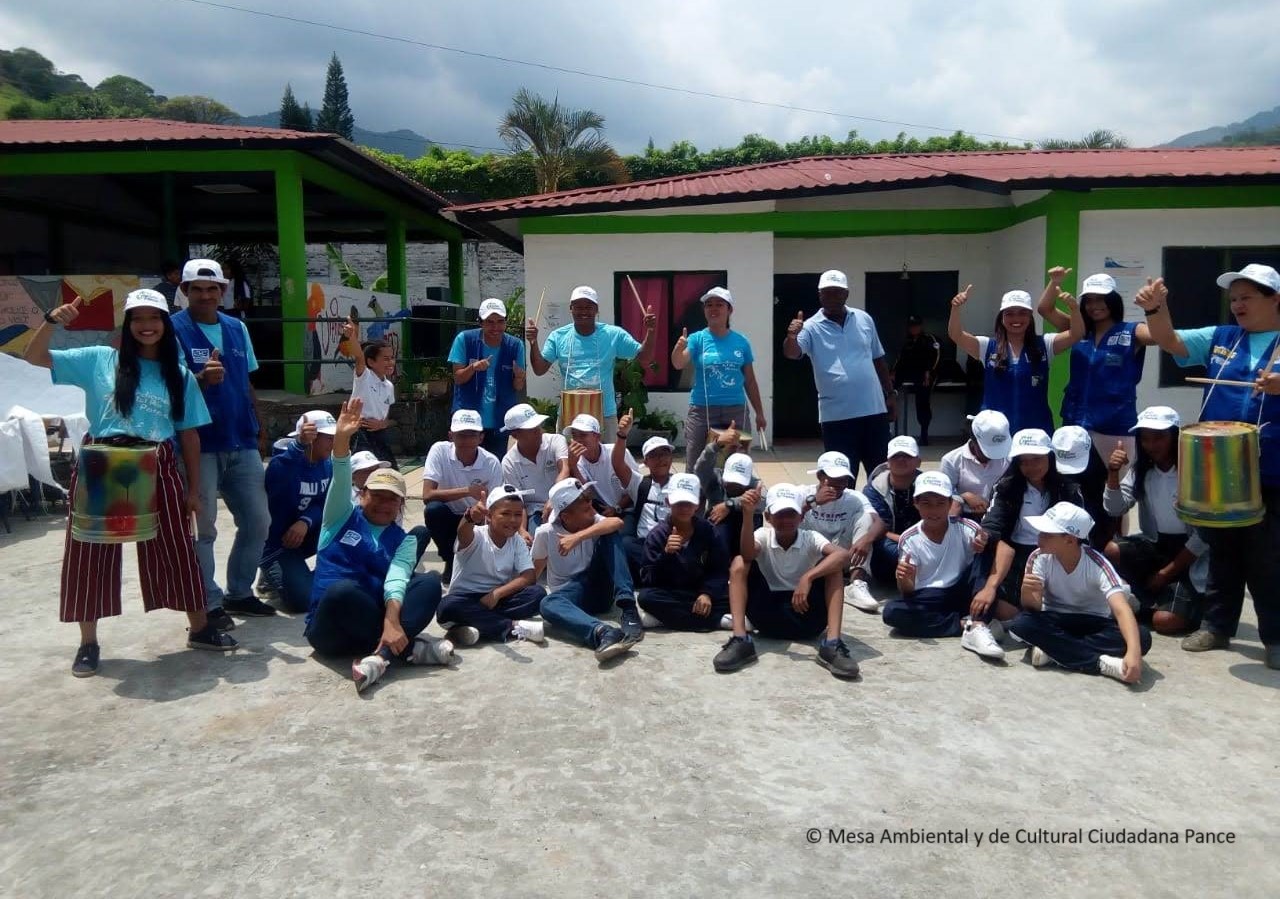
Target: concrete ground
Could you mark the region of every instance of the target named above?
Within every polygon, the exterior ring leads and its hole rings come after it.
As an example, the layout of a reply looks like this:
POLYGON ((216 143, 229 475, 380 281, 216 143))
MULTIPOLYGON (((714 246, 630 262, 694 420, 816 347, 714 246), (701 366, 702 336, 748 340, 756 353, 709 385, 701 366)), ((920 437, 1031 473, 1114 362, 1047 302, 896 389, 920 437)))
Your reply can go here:
MULTIPOLYGON (((1029 667, 1020 651, 993 665, 961 650, 957 640, 917 641, 892 638, 877 618, 847 608, 845 634, 864 671, 861 682, 838 682, 815 663, 813 646, 760 640, 761 662, 731 676, 714 674, 710 661, 725 636, 653 631, 630 656, 602 670, 586 650, 561 642, 466 648, 453 668, 399 669, 362 697, 354 692, 346 665, 314 659, 297 616, 243 620, 235 633, 243 648, 226 656, 186 650, 181 614, 142 615, 131 551, 126 553, 125 616, 102 624, 102 673, 84 681, 69 675, 77 630, 57 621, 57 581, 64 533, 61 519, 41 517, 0 538, 0 895, 18 897, 116 896, 623 895, 1099 896, 1275 896, 1280 859, 1274 848, 1280 831, 1280 673, 1264 668, 1251 609, 1230 652, 1183 653, 1174 640, 1157 637, 1141 685, 1029 667), (886 833, 964 832, 968 844, 885 843, 886 833), (1178 845, 1100 843, 1102 835, 1175 833, 1178 845), (1230 833, 1233 843, 1187 843, 1187 831, 1230 833), (1041 831, 1080 836, 1081 845, 1041 842, 1041 831)), ((790 446, 760 465, 766 482, 800 478, 817 450, 790 446)))

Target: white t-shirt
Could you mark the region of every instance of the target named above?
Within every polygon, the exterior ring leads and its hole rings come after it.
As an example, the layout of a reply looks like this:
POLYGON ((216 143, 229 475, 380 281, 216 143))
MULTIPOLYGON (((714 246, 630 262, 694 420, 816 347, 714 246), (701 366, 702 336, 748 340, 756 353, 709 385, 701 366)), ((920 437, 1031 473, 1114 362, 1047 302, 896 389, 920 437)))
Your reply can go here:
POLYGON ((666 520, 670 517, 670 509, 666 501, 666 490, 670 485, 670 474, 666 485, 659 484, 656 480, 650 479, 649 496, 642 501, 639 495, 640 486, 645 476, 638 472, 633 472, 626 490, 637 510, 637 521, 636 536, 643 539, 658 522, 666 520))
POLYGON ((361 399, 363 403, 362 417, 375 419, 386 419, 395 400, 394 383, 385 379, 366 366, 364 374, 354 377, 351 399, 361 399))
POLYGON ((920 522, 909 528, 900 536, 900 558, 907 558, 917 569, 915 584, 917 590, 928 588, 945 589, 955 584, 967 571, 974 555, 973 542, 981 530, 977 524, 965 518, 951 518, 941 543, 936 543, 924 533, 920 522))
POLYGON ((1043 493, 1028 483, 1025 492, 1018 520, 1009 537, 1009 542, 1017 544, 1035 546, 1038 542, 1039 533, 1026 522, 1029 517, 1043 515, 1049 506, 1049 498, 1047 493, 1043 493))
POLYGON ((1062 613, 1087 614, 1109 618, 1114 617, 1107 598, 1113 594, 1126 592, 1126 585, 1106 558, 1093 548, 1084 546, 1081 558, 1074 571, 1067 573, 1057 558, 1037 549, 1029 557, 1026 571, 1042 579, 1044 585, 1043 610, 1062 613))
POLYGON ((534 460, 530 460, 513 444, 502 459, 501 466, 504 482, 519 489, 534 491, 524 498, 527 513, 532 513, 540 509, 546 503, 550 488, 555 484, 559 471, 559 462, 568 458, 568 447, 566 439, 562 435, 542 434, 540 446, 534 460))
POLYGON ((1186 533, 1190 530, 1189 526, 1178 517, 1175 511, 1175 506, 1178 496, 1178 470, 1176 466, 1164 471, 1153 465, 1146 475, 1144 482, 1144 502, 1150 511, 1158 532, 1162 534, 1179 534, 1186 533))
MULTIPOLYGON (((540 525, 535 532, 531 558, 536 561, 546 559, 546 582, 549 591, 554 591, 587 569, 592 559, 597 538, 588 538, 579 542, 567 555, 561 555, 559 548, 559 537, 570 533, 558 522, 540 525)), ((602 516, 596 515, 593 524, 604 520, 602 516)))
MULTIPOLYGON (((590 462, 585 455, 579 460, 577 476, 584 482, 591 481, 595 483, 594 490, 602 502, 609 506, 617 508, 626 492, 613 470, 609 446, 602 445, 599 459, 595 462, 590 462)), ((635 472, 636 470, 628 453, 628 463, 635 472)))
MULTIPOLYGON (((1049 332, 1042 335, 1045 343, 1048 360, 1052 360, 1056 354, 1056 346, 1058 339, 1066 334, 1066 332, 1049 332)), ((977 359, 982 360, 986 359, 989 347, 994 338, 987 336, 976 336, 978 352, 977 359)), ((1015 360, 1021 358, 1020 354, 1015 360)))
POLYGON ((466 548, 456 548, 454 575, 445 595, 485 594, 508 583, 523 572, 532 570, 534 566, 528 546, 519 535, 514 535, 501 547, 496 546, 490 537, 488 524, 474 527, 474 538, 466 548))
MULTIPOLYGON (((484 486, 486 494, 503 482, 500 462, 493 454, 482 448, 478 448, 475 462, 468 467, 458 459, 454 445, 448 441, 439 441, 432 445, 425 459, 423 478, 433 481, 442 489, 456 489, 478 483, 484 486)), ((449 509, 460 515, 476 501, 467 495, 461 499, 448 502, 449 509)))
POLYGON ((755 560, 766 580, 771 591, 792 591, 803 574, 818 564, 829 541, 818 532, 802 528, 797 533, 796 539, 790 548, 784 549, 777 543, 776 534, 772 527, 764 526, 754 531, 754 541, 757 553, 755 560))
MULTIPOLYGON (((956 494, 973 493, 980 496, 990 502, 994 491, 995 485, 1008 467, 1009 460, 989 460, 986 464, 978 462, 967 443, 944 454, 940 461, 939 470, 951 480, 956 494)), ((966 504, 966 510, 972 511, 966 504)))
MULTIPOLYGON (((830 502, 822 505, 809 504, 801 524, 802 528, 818 532, 828 540, 848 549, 854 540, 862 536, 871 525, 875 512, 867 498, 859 491, 846 489, 841 496, 830 502)), ((816 484, 799 487, 804 496, 813 497, 819 488, 816 484)))

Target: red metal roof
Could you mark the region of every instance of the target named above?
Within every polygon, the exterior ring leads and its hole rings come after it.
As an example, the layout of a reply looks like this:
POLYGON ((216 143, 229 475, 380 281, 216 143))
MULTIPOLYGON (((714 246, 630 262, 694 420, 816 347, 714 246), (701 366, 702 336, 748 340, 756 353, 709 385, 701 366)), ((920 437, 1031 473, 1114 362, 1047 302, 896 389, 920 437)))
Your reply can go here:
POLYGON ((234 141, 257 140, 288 141, 334 136, 273 128, 188 123, 154 119, 109 119, 105 120, 32 120, 0 121, 0 145, 26 145, 81 144, 180 141, 234 141))
POLYGON ((611 207, 648 207, 736 201, 784 196, 847 192, 851 190, 953 184, 989 189, 1048 188, 1064 182, 1076 182, 1083 186, 1113 186, 1161 179, 1280 178, 1280 146, 1227 148, 1167 148, 1108 150, 1024 151, 813 157, 657 179, 451 207, 451 212, 493 219, 533 214, 575 213, 611 207))

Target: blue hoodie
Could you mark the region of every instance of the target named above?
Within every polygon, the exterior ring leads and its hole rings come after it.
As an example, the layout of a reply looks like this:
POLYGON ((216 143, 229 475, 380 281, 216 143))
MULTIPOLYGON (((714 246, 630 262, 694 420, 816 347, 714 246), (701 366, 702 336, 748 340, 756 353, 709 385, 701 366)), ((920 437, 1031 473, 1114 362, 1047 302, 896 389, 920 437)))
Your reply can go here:
POLYGON ((308 532, 297 550, 309 558, 316 553, 320 533, 323 510, 332 475, 332 460, 313 462, 308 459, 307 449, 295 440, 277 442, 266 471, 265 484, 271 522, 260 565, 264 565, 275 559, 283 550, 281 540, 285 532, 297 521, 304 520, 308 523, 308 532))

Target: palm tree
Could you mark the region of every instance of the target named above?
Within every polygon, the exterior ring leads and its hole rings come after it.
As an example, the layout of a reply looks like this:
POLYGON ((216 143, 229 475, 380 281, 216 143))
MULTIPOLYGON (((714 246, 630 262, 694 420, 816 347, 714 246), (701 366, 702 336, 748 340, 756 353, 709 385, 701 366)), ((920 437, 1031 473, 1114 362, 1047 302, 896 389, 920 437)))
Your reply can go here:
POLYGON ((626 180, 626 165, 603 136, 604 116, 590 110, 572 110, 560 105, 557 97, 550 102, 522 87, 513 98, 512 105, 501 120, 498 131, 500 137, 512 152, 532 152, 539 193, 558 191, 562 183, 587 173, 614 183, 626 180))
POLYGON ((1123 149, 1129 146, 1128 141, 1121 135, 1109 129, 1097 129, 1085 135, 1082 139, 1074 140, 1059 138, 1052 138, 1043 140, 1038 143, 1039 149, 1048 150, 1087 149, 1091 150, 1106 149, 1123 149))

